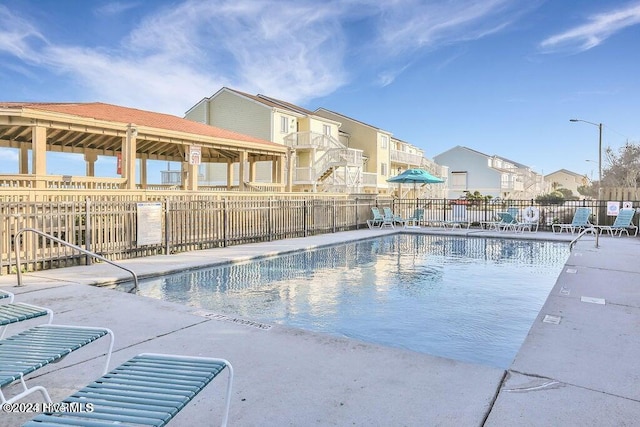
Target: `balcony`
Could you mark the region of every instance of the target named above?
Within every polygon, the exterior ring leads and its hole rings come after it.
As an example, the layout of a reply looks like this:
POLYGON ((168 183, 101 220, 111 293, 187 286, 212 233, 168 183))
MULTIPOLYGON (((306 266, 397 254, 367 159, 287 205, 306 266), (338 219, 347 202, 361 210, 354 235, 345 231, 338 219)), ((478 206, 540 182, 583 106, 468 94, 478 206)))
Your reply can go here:
POLYGON ((409 153, 401 151, 390 149, 390 158, 391 162, 400 163, 404 164, 410 167, 419 167, 422 165, 424 157, 422 155, 409 153))

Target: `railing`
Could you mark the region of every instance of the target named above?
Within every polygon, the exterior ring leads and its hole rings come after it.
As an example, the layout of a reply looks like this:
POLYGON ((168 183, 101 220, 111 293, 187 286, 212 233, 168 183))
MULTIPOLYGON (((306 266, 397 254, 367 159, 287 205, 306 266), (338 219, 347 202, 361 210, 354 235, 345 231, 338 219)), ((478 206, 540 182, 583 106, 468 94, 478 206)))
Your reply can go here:
POLYGON ((134 292, 138 290, 138 279, 136 274, 131 270, 102 256, 77 246, 51 235, 32 228, 23 228, 18 231, 14 237, 14 241, 17 277, 17 285, 18 287, 22 286, 22 267, 20 257, 21 247, 20 243, 21 241, 20 237, 26 232, 31 232, 46 238, 59 244, 64 245, 82 253, 107 263, 128 272, 132 275, 134 283, 134 292))
POLYGON ((2 174, 0 177, 0 187, 19 188, 28 188, 33 189, 37 188, 46 189, 121 189, 127 179, 122 178, 113 178, 95 177, 62 175, 30 175, 22 174, 12 175, 2 174))
POLYGON ((418 154, 409 153, 397 150, 391 149, 390 152, 390 159, 392 162, 403 163, 410 165, 410 167, 416 167, 421 165, 422 163, 423 156, 418 154))
POLYGON ((283 138, 284 145, 294 148, 317 148, 322 149, 343 148, 347 148, 332 136, 314 132, 297 132, 295 133, 289 134, 283 138))
POLYGON ((571 251, 579 239, 588 233, 591 233, 595 235, 595 247, 599 249, 599 237, 600 233, 596 227, 589 227, 584 229, 570 242, 569 249, 571 251))

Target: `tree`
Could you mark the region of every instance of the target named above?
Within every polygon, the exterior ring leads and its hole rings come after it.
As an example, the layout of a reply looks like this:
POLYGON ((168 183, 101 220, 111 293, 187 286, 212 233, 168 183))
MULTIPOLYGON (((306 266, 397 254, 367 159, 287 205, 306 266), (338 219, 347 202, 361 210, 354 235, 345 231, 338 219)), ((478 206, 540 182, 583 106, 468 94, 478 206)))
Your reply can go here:
POLYGON ((576 200, 579 198, 576 196, 574 196, 572 190, 565 188, 559 187, 553 192, 561 193, 564 199, 567 200, 576 200))
POLYGON ((624 146, 619 149, 616 154, 609 146, 605 151, 605 156, 608 167, 603 169, 602 184, 608 187, 619 187, 634 188, 636 191, 640 185, 640 145, 627 142, 624 146))

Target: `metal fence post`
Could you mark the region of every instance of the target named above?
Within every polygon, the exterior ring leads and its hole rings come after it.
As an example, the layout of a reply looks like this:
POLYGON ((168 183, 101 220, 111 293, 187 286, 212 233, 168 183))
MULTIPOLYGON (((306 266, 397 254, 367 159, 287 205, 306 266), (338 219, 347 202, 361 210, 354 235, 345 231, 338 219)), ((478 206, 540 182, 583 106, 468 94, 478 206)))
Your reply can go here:
POLYGON ((306 237, 308 236, 307 221, 307 199, 303 200, 303 236, 306 237))

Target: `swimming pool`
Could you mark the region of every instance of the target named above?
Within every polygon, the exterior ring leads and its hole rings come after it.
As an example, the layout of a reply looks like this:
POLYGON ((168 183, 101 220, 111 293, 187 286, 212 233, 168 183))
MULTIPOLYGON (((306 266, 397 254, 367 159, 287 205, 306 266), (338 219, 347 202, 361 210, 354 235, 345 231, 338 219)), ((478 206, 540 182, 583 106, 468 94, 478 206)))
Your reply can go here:
POLYGON ((181 303, 223 314, 348 337, 389 346, 393 346, 454 359, 505 368, 509 366, 567 259, 569 252, 567 243, 445 236, 398 234, 253 261, 197 270, 140 281, 138 294, 181 303))

